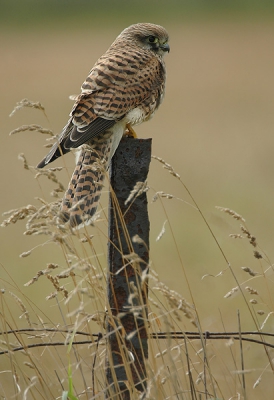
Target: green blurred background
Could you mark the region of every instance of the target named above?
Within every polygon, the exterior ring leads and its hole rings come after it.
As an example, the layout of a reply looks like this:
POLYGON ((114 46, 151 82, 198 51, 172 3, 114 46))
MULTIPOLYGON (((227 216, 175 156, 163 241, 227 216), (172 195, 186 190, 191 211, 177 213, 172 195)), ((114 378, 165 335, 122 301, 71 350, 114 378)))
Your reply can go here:
MULTIPOLYGON (((16 156, 23 151, 31 165, 36 165, 47 151, 43 146, 46 137, 29 131, 9 137, 8 132, 21 125, 35 123, 59 132, 66 122, 72 105, 68 95, 79 93, 79 88, 93 64, 125 27, 136 22, 151 22, 163 25, 169 31, 171 51, 166 60, 168 75, 165 101, 153 120, 136 129, 140 138, 153 137, 153 153, 169 162, 179 174, 197 201, 241 283, 251 278, 240 269, 247 266, 261 273, 274 261, 273 233, 274 229, 274 185, 273 180, 274 158, 274 5, 273 1, 121 1, 54 1, 0 0, 1 70, 0 88, 1 98, 1 148, 1 212, 37 202, 34 198, 40 196, 50 201, 51 184, 44 177, 38 183, 30 172, 23 169, 16 156), (264 260, 258 261, 253 256, 253 250, 247 241, 233 240, 227 235, 239 232, 239 224, 216 209, 215 205, 229 207, 242 214, 266 255, 264 260), (45 107, 48 120, 39 111, 27 109, 19 111, 12 118, 8 117, 16 103, 24 98, 41 102, 45 107)), ((151 203, 155 191, 164 191, 188 202, 189 198, 181 184, 153 160, 148 183, 151 189, 148 193, 151 224, 151 258, 154 268, 164 282, 190 300, 169 224, 161 241, 155 241, 168 215, 194 296, 204 330, 223 329, 220 318, 220 312, 230 329, 237 329, 237 308, 245 315, 246 307, 240 296, 230 299, 222 298, 236 284, 228 270, 218 278, 201 278, 207 274, 215 275, 226 268, 226 264, 212 237, 197 211, 180 200, 164 200, 164 210, 160 202, 151 203)), ((51 290, 50 284, 39 283, 29 288, 22 287, 37 271, 44 268, 47 262, 62 262, 62 255, 56 245, 40 247, 28 258, 19 258, 19 254, 43 242, 43 237, 31 238, 23 236, 24 222, 0 230, 1 255, 3 286, 13 279, 24 293, 46 312, 49 307, 44 298, 51 290)), ((260 293, 260 308, 271 311, 271 300, 266 293, 265 280, 256 279, 255 284, 260 293)), ((73 155, 67 155, 67 168, 59 175, 65 187, 74 164, 73 155)), ((106 253, 106 241, 102 235, 98 243, 98 252, 106 253)), ((253 322, 247 314, 243 329, 254 329, 253 322)), ((273 275, 271 267, 267 274, 267 280, 273 293, 273 275)), ((269 319, 266 329, 273 330, 273 320, 269 319)), ((102 198, 102 207, 107 206, 107 193, 102 198)), ((54 165, 62 165, 62 161, 57 161, 54 165)), ((97 231, 89 228, 92 234, 97 231)))

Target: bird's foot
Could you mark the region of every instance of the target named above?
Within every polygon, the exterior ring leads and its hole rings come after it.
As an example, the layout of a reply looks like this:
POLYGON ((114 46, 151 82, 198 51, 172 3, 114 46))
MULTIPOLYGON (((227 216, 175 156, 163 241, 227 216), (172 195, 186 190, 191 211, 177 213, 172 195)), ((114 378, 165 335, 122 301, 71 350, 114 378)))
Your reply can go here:
POLYGON ((137 134, 136 133, 130 124, 128 123, 126 126, 126 130, 124 134, 124 136, 130 137, 137 138, 137 134))

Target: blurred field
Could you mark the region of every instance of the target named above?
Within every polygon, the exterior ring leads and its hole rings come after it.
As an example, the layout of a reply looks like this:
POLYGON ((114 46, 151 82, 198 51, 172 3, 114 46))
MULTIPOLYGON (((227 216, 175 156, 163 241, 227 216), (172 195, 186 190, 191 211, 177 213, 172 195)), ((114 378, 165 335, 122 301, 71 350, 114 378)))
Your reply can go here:
MULTIPOLYGON (((274 155, 274 21, 270 18, 191 20, 180 23, 179 18, 173 23, 162 16, 156 23, 162 23, 170 33, 171 52, 166 59, 168 75, 166 98, 160 110, 152 121, 137 128, 139 137, 153 137, 153 153, 169 162, 179 174, 199 205, 217 238, 239 281, 244 286, 257 286, 259 307, 267 313, 257 318, 260 326, 269 311, 273 311, 273 278, 274 186, 273 181, 274 155), (239 223, 217 210, 215 206, 228 207, 243 215, 252 234, 256 237, 265 259, 259 261, 253 257, 253 249, 247 240, 235 240, 228 237, 229 233, 240 233, 239 223), (250 277, 240 267, 250 267, 261 274, 269 267, 266 278, 249 281, 250 277)), ((21 125, 35 123, 59 132, 66 122, 72 105, 68 97, 79 92, 80 86, 92 65, 125 26, 137 22, 132 17, 128 24, 117 22, 104 27, 104 21, 97 21, 96 28, 87 25, 81 29, 51 29, 12 31, 1 31, 1 139, 0 158, 2 174, 0 212, 38 202, 34 198, 38 196, 50 201, 51 184, 43 177, 37 182, 29 171, 24 170, 16 156, 23 151, 31 165, 36 165, 47 151, 43 146, 46 137, 29 131, 9 137, 7 133, 21 125), (17 102, 24 98, 40 102, 45 106, 48 120, 39 111, 26 109, 17 112, 10 120, 8 116, 17 102)), ((187 204, 175 199, 154 203, 150 201, 156 191, 163 191, 191 203, 183 187, 156 162, 152 159, 148 196, 150 203, 151 237, 151 261, 161 280, 191 302, 170 226, 173 231, 201 320, 203 330, 223 330, 222 319, 226 330, 237 330, 237 309, 241 310, 242 330, 256 330, 240 295, 224 300, 224 295, 236 285, 222 255, 198 212, 187 204), (158 243, 156 239, 167 217, 166 233, 158 243), (214 278, 220 271, 225 271, 220 277, 214 278), (202 279, 205 274, 212 275, 202 279)), ((26 282, 49 262, 64 262, 58 246, 50 245, 37 248, 29 258, 19 258, 19 254, 41 243, 44 239, 23 236, 24 226, 24 222, 0 230, 1 240, 2 287, 10 287, 12 281, 46 314, 50 311, 52 320, 57 324, 59 317, 58 310, 44 299, 52 289, 49 283, 40 282, 30 287, 22 286, 26 282)), ((252 387, 266 363, 259 348, 255 348, 245 368, 254 370, 248 377, 250 399, 267 399, 273 395, 273 378, 269 373, 263 376, 265 386, 254 394, 252 387)), ((91 233, 98 236, 98 252, 105 261, 106 241, 104 236, 90 226, 91 233)), ((66 161, 67 170, 59 174, 65 187, 74 164, 73 155, 67 155, 66 161)), ((272 315, 265 326, 265 330, 271 332, 274 327, 272 315)), ((226 400, 235 392, 227 385, 226 400)), ((182 322, 181 329, 191 328, 189 322, 182 322)), ((102 200, 102 207, 107 207, 107 192, 102 200)), ((60 160, 54 165, 63 165, 60 160)))

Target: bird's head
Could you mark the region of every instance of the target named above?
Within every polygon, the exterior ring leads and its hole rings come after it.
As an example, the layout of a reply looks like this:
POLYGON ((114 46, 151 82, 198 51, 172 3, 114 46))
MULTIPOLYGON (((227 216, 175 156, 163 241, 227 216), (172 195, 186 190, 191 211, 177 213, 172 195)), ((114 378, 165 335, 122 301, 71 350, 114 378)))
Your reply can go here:
POLYGON ((168 41, 169 37, 167 31, 162 26, 149 23, 139 23, 130 26, 123 31, 118 37, 117 39, 127 40, 128 41, 133 42, 142 48, 150 50, 162 57, 171 50, 168 41))

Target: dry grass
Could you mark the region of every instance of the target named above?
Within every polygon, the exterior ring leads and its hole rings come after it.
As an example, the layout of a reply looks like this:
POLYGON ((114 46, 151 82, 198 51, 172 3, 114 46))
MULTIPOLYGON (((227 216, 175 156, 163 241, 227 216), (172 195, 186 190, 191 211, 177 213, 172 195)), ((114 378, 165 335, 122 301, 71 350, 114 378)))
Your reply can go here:
MULTIPOLYGON (((52 261, 25 283, 25 287, 42 285, 42 279, 48 279, 52 290, 45 296, 48 304, 54 303, 58 310, 57 322, 53 322, 49 313, 44 314, 10 279, 4 283, 9 288, 1 291, 1 356, 6 366, 1 372, 5 377, 2 386, 2 395, 8 398, 12 397, 41 399, 58 398, 104 398, 105 383, 106 339, 105 333, 106 271, 92 240, 101 231, 107 244, 107 237, 100 227, 100 222, 107 223, 104 213, 96 218, 95 226, 73 231, 68 224, 62 224, 58 218, 60 199, 48 202, 38 197, 39 206, 30 205, 6 212, 2 227, 6 227, 24 220, 26 227, 24 234, 30 237, 29 243, 36 235, 46 237, 39 245, 57 246, 63 260, 62 265, 52 261)), ((156 399, 178 398, 191 399, 198 398, 213 399, 240 398, 247 399, 251 390, 258 390, 266 376, 273 373, 271 332, 266 332, 265 327, 273 314, 273 303, 271 275, 273 271, 272 265, 247 226, 244 218, 230 208, 216 207, 237 221, 239 233, 232 234, 231 238, 246 240, 253 249, 253 255, 261 265, 260 273, 248 267, 240 268, 250 276, 240 281, 195 199, 171 164, 159 157, 153 157, 177 181, 182 193, 187 192, 191 199, 192 209, 200 215, 228 268, 220 272, 214 278, 230 273, 237 286, 232 288, 223 296, 226 301, 237 294, 245 303, 244 319, 249 321, 252 327, 249 332, 242 328, 242 313, 238 310, 237 328, 232 332, 227 322, 221 317, 223 328, 221 332, 203 331, 203 323, 196 304, 196 293, 189 280, 180 251, 178 241, 165 206, 166 201, 182 201, 171 194, 160 192, 155 193, 151 201, 159 200, 166 220, 155 241, 161 241, 166 235, 171 238, 181 265, 182 275, 189 291, 188 300, 163 282, 154 269, 153 262, 150 267, 149 286, 148 320, 146 324, 150 337, 149 357, 146 365, 148 373, 147 388, 147 398, 156 399), (267 301, 257 288, 258 283, 263 285, 267 294, 267 301), (260 368, 255 362, 259 354, 264 367, 260 368), (185 326, 192 326, 191 331, 186 331, 185 326), (263 303, 268 307, 258 309, 263 303), (260 304, 254 297, 260 298, 260 304)), ((58 177, 59 168, 47 168, 42 174, 29 164, 25 156, 20 154, 24 169, 34 173, 35 180, 44 174, 56 188, 51 191, 52 197, 62 196, 64 188, 58 177)), ((132 202, 141 193, 150 191, 147 184, 138 182, 130 194, 128 202, 132 202)), ((131 399, 139 398, 140 393, 133 388, 129 359, 126 363, 127 385, 131 392, 131 399)), ((22 258, 30 257, 35 247, 20 254, 22 258)), ((121 350, 125 347, 125 339, 121 336, 121 350)), ((265 396, 269 389, 261 389, 265 396)), ((138 242, 139 237, 132 237, 133 241, 138 242)), ((135 256, 131 261, 139 263, 135 256)), ((205 274, 204 281, 211 276, 205 274)), ((109 309, 108 318, 112 317, 109 309)))

